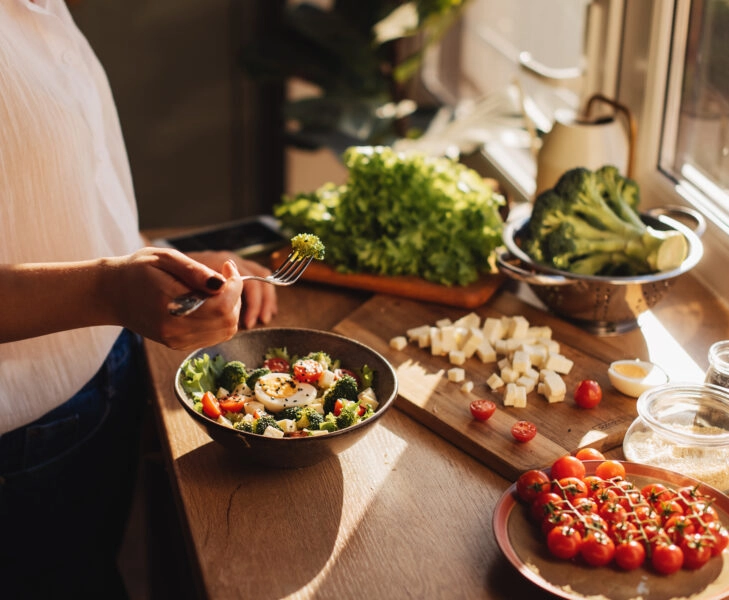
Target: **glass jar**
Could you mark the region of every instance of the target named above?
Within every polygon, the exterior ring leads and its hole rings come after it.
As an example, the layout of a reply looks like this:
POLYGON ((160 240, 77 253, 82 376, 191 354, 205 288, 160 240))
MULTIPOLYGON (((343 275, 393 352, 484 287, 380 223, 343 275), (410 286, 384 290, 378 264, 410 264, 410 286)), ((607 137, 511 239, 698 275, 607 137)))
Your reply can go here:
POLYGON ((729 492, 729 390, 712 384, 704 383, 667 383, 644 392, 637 400, 638 417, 631 425, 625 435, 623 443, 623 451, 627 460, 672 470, 699 480, 723 492, 729 492))
POLYGON ((708 355, 709 363, 709 367, 706 373, 705 382, 713 384, 729 389, 729 340, 717 341, 710 347, 708 355))

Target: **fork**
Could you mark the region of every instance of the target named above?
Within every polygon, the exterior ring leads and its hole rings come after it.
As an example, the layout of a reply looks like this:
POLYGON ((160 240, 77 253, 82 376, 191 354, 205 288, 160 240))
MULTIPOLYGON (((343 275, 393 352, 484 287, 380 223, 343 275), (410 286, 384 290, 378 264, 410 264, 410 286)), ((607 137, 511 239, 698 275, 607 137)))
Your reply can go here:
MULTIPOLYGON (((252 279, 279 286, 289 286, 297 281, 315 257, 301 257, 292 251, 276 271, 265 277, 250 275, 241 276, 241 280, 247 280, 252 279)), ((187 316, 199 308, 210 296, 197 292, 189 292, 174 299, 169 305, 169 312, 174 316, 187 316)))

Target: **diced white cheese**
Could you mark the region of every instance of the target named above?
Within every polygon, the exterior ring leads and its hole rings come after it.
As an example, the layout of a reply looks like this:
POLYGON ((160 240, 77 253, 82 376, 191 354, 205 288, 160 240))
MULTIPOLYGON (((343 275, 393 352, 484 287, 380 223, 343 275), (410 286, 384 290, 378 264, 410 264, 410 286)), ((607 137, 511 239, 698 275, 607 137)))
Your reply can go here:
POLYGON ((480 327, 480 317, 476 313, 472 312, 456 320, 453 324, 457 327, 460 327, 465 329, 478 328, 480 327))
POLYGON ((551 339, 552 335, 552 329, 548 326, 529 326, 528 337, 536 338, 541 339, 551 339))
POLYGON ((484 322, 482 329, 484 336, 492 346, 497 340, 504 338, 504 332, 505 334, 501 320, 493 317, 487 317, 484 322))
POLYGON ((415 341, 421 338, 421 336, 425 335, 429 336, 431 326, 426 324, 406 330, 406 334, 407 338, 411 341, 415 341))
POLYGON ((456 334, 456 328, 451 325, 440 328, 440 340, 443 353, 447 354, 453 350, 458 349, 456 334))
POLYGON ((461 348, 466 358, 470 358, 475 354, 476 350, 480 347, 484 340, 483 332, 478 327, 473 327, 469 329, 463 344, 461 348))
POLYGON ((250 401, 245 404, 244 407, 246 414, 254 415, 258 414, 260 415, 266 412, 264 404, 258 401, 250 401))
POLYGON ((431 354, 435 356, 441 356, 447 354, 443 347, 441 330, 437 327, 431 327, 430 332, 430 342, 431 354))
POLYGON ((407 340, 405 336, 396 336, 390 339, 389 344, 390 348, 394 349, 399 351, 403 349, 407 346, 407 340))
POLYGON ((316 436, 328 434, 330 432, 327 430, 306 430, 309 431, 309 436, 316 436))
POLYGON ((459 367, 455 367, 448 370, 447 373, 448 381, 458 383, 465 380, 465 370, 459 367))
POLYGON ((492 373, 489 377, 486 382, 489 387, 493 390, 495 390, 503 386, 505 382, 501 379, 498 373, 492 373))
POLYGON ((500 376, 503 381, 508 384, 508 383, 515 382, 518 378, 520 374, 514 369, 510 366, 506 366, 500 370, 500 376))
POLYGON ((508 367, 511 367, 511 362, 509 358, 505 357, 497 361, 497 367, 501 370, 508 367))
POLYGON ((449 362, 454 365, 464 365, 466 361, 465 354, 460 350, 451 350, 448 355, 449 362))
POLYGON ((325 369, 321 374, 317 381, 318 386, 322 389, 329 388, 333 384, 337 377, 335 373, 329 369, 325 369))
POLYGON ((515 383, 507 383, 504 393, 503 400, 504 406, 522 407, 526 407, 526 390, 515 383))
POLYGON ((527 394, 531 393, 535 388, 537 382, 533 379, 526 376, 526 375, 522 375, 514 382, 525 389, 527 394))
POLYGON ((281 430, 269 425, 264 431, 263 436, 267 437, 276 438, 284 438, 284 431, 281 430))
POLYGON ((553 339, 548 339, 540 338, 537 343, 545 348, 548 354, 556 354, 560 353, 560 343, 553 339))
POLYGON ((454 325, 453 324, 450 318, 444 318, 437 321, 436 321, 435 325, 436 327, 441 328, 454 325))
POLYGON ((522 339, 526 337, 529 329, 529 321, 521 315, 512 317, 506 335, 508 338, 517 339, 522 339))
POLYGON ((282 419, 277 421, 278 426, 285 432, 295 432, 297 428, 295 420, 289 419, 282 419))
POLYGON ((476 351, 476 355, 483 364, 489 363, 496 362, 497 356, 495 349, 491 345, 487 339, 484 339, 478 347, 476 351))
POLYGON ((549 354, 543 366, 545 369, 554 371, 561 374, 568 374, 571 370, 573 366, 574 362, 561 354, 549 354))
POLYGON ((513 354, 511 362, 512 364, 512 368, 519 373, 524 374, 531 366, 531 361, 528 353, 522 350, 515 350, 513 354))
POLYGON ((465 381, 461 386, 461 391, 465 393, 469 393, 473 391, 474 385, 472 381, 465 381))
POLYGON ((372 407, 373 410, 377 410, 379 403, 375 392, 373 388, 369 387, 361 391, 358 395, 358 399, 360 404, 372 407))
POLYGON ((566 386, 561 376, 557 372, 547 369, 545 369, 540 372, 540 377, 541 383, 538 387, 538 391, 546 398, 549 403, 561 402, 565 399, 566 393, 566 386))

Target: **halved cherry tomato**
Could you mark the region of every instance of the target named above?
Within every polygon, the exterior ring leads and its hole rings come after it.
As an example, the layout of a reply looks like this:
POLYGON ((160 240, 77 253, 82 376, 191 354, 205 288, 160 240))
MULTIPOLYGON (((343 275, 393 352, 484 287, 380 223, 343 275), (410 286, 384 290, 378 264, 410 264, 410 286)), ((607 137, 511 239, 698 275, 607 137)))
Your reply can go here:
POLYGON ((519 498, 524 502, 530 503, 537 498, 540 493, 550 490, 551 482, 549 476, 543 471, 537 469, 533 469, 522 473, 517 480, 516 485, 516 492, 519 498))
POLYGON ((307 383, 314 383, 318 381, 323 371, 323 367, 318 361, 311 359, 300 359, 295 362, 293 366, 293 375, 296 380, 307 383))
POLYGON ((340 415, 343 408, 343 402, 341 399, 337 399, 334 404, 332 411, 335 416, 339 416, 340 415))
POLYGON ((283 373, 288 373, 290 370, 290 363, 285 359, 281 357, 273 357, 266 359, 263 363, 263 367, 268 369, 272 372, 283 373))
POLYGON ((578 385, 574 393, 574 399, 577 406, 587 409, 594 408, 601 402, 603 394, 600 384, 594 380, 583 380, 578 385))
POLYGON ((219 403, 217 399, 213 393, 208 391, 204 393, 201 399, 203 411, 205 415, 213 419, 217 419, 222 416, 222 412, 220 408, 219 403))
POLYGON ((496 403, 488 399, 479 399, 471 402, 470 405, 470 412, 475 419, 481 421, 486 421, 493 415, 496 409, 496 403))
POLYGON ((242 396, 238 395, 233 395, 225 398, 222 398, 218 401, 220 409, 226 412, 230 412, 235 413, 241 412, 244 408, 246 403, 246 399, 242 396))
POLYGON ((527 442, 531 440, 536 436, 537 430, 536 425, 528 421, 522 420, 515 422, 511 429, 511 433, 515 440, 521 443, 527 442))

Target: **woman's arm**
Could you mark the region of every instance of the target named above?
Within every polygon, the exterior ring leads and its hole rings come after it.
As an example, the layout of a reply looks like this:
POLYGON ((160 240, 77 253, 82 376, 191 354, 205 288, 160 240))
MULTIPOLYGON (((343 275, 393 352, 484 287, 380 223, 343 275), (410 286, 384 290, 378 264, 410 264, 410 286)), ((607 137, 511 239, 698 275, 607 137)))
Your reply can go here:
MULTIPOLYGON (((77 262, 0 265, 0 289, 2 293, 2 308, 0 312, 0 343, 76 328, 101 325, 117 325, 126 327, 144 336, 177 349, 187 349, 214 344, 232 337, 238 330, 243 284, 234 261, 222 262, 217 270, 172 249, 145 248, 127 256, 77 262), (192 289, 214 296, 195 313, 183 318, 170 315, 167 305, 175 297, 192 289)), ((266 305, 268 319, 272 309, 269 301, 266 305)), ((254 290, 250 294, 263 294, 254 290)))

